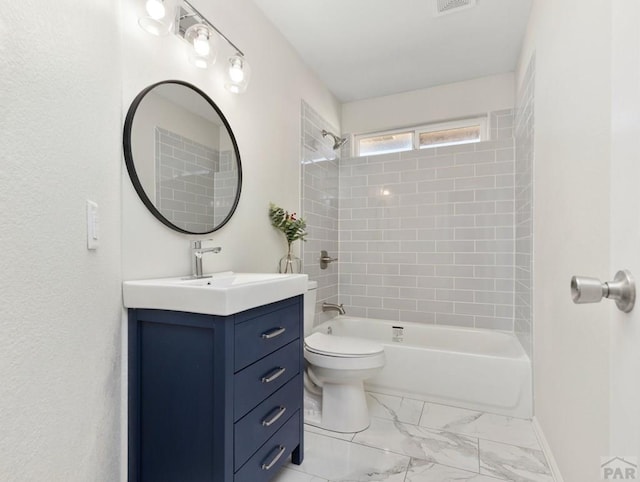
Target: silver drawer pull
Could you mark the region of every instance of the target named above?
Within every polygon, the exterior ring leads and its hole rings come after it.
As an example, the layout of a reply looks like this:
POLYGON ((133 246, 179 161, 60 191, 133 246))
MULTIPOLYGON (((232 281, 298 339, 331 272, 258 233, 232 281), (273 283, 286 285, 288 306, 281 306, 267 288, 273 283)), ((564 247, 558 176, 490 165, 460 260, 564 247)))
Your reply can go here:
POLYGON ((275 465, 285 452, 286 448, 283 446, 278 446, 279 451, 278 452, 272 460, 267 464, 263 463, 261 467, 264 470, 269 470, 275 465))
POLYGON ((282 417, 282 416, 286 411, 286 407, 282 406, 276 409, 278 410, 276 414, 272 416, 269 420, 264 419, 262 422, 262 426, 267 427, 271 426, 275 422, 282 417))
POLYGON ((286 327, 278 327, 270 331, 262 333, 261 337, 263 338, 261 339, 271 339, 276 337, 282 334, 286 331, 286 327))
POLYGON ((269 383, 275 380, 281 376, 282 375, 283 375, 286 370, 287 369, 283 367, 279 367, 266 376, 262 377, 261 381, 263 382, 261 383, 269 383))

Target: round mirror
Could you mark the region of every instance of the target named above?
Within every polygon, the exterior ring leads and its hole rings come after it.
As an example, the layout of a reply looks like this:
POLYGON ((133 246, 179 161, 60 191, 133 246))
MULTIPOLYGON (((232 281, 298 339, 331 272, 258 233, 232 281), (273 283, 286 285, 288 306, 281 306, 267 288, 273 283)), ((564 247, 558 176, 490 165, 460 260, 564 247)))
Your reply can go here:
POLYGON ((194 86, 185 82, 173 80, 160 82, 145 89, 134 99, 126 117, 124 129, 124 157, 131 181, 144 204, 159 220, 172 229, 189 234, 207 234, 219 229, 230 219, 236 208, 240 195, 242 179, 241 163, 236 140, 226 119, 220 110, 206 94, 194 86))

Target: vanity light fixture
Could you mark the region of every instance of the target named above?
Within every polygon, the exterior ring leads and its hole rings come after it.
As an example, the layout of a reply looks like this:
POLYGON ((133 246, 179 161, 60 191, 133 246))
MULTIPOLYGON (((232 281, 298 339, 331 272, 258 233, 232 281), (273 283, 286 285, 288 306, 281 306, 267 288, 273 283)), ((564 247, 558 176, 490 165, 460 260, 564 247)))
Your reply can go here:
POLYGON ((219 36, 236 52, 228 60, 225 85, 226 89, 233 93, 242 93, 246 91, 249 81, 251 70, 243 52, 186 0, 146 0, 145 5, 146 16, 139 18, 139 25, 148 32, 155 35, 164 35, 173 29, 174 33, 185 40, 189 45, 188 60, 197 67, 205 69, 214 64, 217 56, 219 36))
POLYGON ((215 31, 205 24, 200 23, 190 26, 185 33, 184 38, 191 46, 189 53, 189 59, 192 64, 199 68, 207 68, 215 63, 217 54, 218 35, 215 31))
POLYGON ((175 19, 176 4, 174 0, 146 0, 145 5, 145 9, 147 16, 144 16, 139 19, 139 24, 144 30, 153 35, 160 36, 166 35, 172 30, 175 19))
POLYGON ((250 67, 245 58, 241 54, 237 54, 229 58, 228 74, 228 78, 225 84, 226 89, 233 93, 242 93, 246 91, 248 84, 251 71, 250 72, 250 67))
POLYGON ((156 19, 161 19, 165 17, 166 13, 166 9, 163 0, 147 0, 145 6, 147 12, 151 18, 156 19))

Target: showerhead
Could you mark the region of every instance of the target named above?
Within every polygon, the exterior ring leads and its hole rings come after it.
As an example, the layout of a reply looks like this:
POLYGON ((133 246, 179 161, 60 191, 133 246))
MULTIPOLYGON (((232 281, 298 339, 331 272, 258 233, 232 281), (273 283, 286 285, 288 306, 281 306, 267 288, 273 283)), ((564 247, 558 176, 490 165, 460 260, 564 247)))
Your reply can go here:
POLYGON ((334 142, 333 149, 336 150, 343 146, 346 142, 348 138, 341 138, 330 132, 325 130, 322 130, 322 135, 323 137, 330 136, 333 138, 334 142))

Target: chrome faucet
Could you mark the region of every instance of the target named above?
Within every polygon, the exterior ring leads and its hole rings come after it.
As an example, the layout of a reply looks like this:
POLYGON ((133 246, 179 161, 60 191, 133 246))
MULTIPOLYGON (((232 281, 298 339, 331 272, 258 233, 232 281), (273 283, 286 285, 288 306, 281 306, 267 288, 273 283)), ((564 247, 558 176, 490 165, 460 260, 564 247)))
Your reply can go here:
POLYGON ((333 311, 337 311, 340 315, 344 315, 346 312, 343 306, 343 304, 337 304, 324 302, 322 305, 322 311, 324 312, 333 311))
POLYGON ((202 258, 203 254, 211 252, 215 254, 221 252, 222 248, 220 247, 202 248, 202 242, 199 240, 192 242, 192 278, 202 278, 211 277, 203 275, 202 258))

